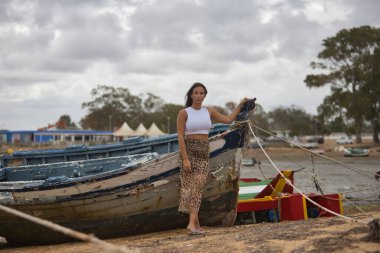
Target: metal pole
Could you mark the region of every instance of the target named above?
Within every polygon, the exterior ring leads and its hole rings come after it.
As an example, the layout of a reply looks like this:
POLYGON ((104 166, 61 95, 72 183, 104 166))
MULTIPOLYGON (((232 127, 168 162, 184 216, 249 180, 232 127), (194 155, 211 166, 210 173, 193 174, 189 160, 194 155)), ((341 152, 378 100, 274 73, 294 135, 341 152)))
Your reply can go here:
POLYGON ((170 131, 170 116, 167 116, 167 132, 169 135, 170 131))

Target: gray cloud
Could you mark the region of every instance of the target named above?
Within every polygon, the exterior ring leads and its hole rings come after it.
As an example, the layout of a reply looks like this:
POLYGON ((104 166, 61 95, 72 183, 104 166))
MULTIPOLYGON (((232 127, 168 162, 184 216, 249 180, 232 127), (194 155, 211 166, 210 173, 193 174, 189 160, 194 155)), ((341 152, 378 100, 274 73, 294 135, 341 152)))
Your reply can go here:
POLYGON ((128 87, 135 94, 149 92, 159 95, 167 102, 182 104, 184 94, 190 84, 196 81, 203 81, 211 91, 207 99, 207 104, 222 105, 228 101, 236 101, 247 94, 257 96, 267 111, 276 106, 296 104, 304 107, 308 112, 315 113, 316 108, 328 92, 328 88, 309 90, 302 81, 310 71, 309 63, 314 60, 321 49, 322 40, 337 33, 340 29, 363 25, 379 26, 380 6, 376 0, 322 1, 294 1, 274 0, 270 1, 244 0, 237 4, 227 0, 215 1, 188 0, 136 1, 110 0, 83 1, 69 0, 65 1, 53 0, 21 1, 0 1, 0 107, 9 109, 0 111, 0 128, 18 129, 20 125, 35 128, 51 123, 63 114, 71 114, 76 122, 87 113, 80 108, 81 103, 89 100, 89 91, 98 84, 128 87))

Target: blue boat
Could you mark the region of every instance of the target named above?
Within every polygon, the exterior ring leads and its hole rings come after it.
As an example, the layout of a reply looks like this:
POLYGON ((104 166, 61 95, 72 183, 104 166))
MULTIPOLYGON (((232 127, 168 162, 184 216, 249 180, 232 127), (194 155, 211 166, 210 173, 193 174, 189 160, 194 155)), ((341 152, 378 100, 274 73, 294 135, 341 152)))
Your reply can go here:
MULTIPOLYGON (((152 138, 136 137, 129 138, 122 142, 102 145, 87 146, 85 145, 77 145, 69 146, 63 149, 33 150, 15 152, 11 155, 0 155, 0 167, 8 167, 24 165, 34 165, 83 160, 123 156, 150 152, 154 152, 161 154, 173 152, 178 150, 178 141, 177 134, 169 134, 167 135, 152 138)), ((228 130, 229 125, 225 124, 214 124, 210 132, 210 137, 228 130)))
MULTIPOLYGON (((92 233, 101 238, 106 238, 143 233, 186 226, 187 216, 178 212, 178 205, 180 185, 178 163, 179 151, 155 157, 152 153, 145 161, 134 166, 127 164, 96 172, 98 166, 107 167, 107 159, 115 160, 124 158, 106 158, 39 165, 33 165, 1 169, 2 179, 0 183, 0 203, 12 208, 59 224, 86 233, 92 233), (74 168, 84 167, 82 174, 74 168), (86 163, 98 161, 93 164, 86 163)), ((236 128, 210 138, 210 164, 211 172, 206 185, 199 215, 202 223, 207 226, 226 226, 233 225, 237 214, 238 188, 238 182, 241 159, 246 142, 247 122, 236 128)), ((64 242, 70 240, 68 237, 0 211, 0 235, 13 244, 47 244, 64 242)))

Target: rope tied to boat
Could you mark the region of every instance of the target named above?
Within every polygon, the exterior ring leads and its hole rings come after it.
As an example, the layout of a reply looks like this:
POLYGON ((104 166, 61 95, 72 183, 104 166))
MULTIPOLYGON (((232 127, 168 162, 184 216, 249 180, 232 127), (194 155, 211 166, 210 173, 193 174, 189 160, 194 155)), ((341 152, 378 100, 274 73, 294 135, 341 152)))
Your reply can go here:
MULTIPOLYGON (((369 226, 369 234, 366 239, 367 241, 380 242, 380 220, 372 218, 370 221, 366 222, 350 217, 337 213, 317 203, 310 198, 300 190, 289 180, 285 176, 274 163, 267 153, 254 133, 252 126, 252 121, 248 125, 251 133, 257 142, 259 146, 272 165, 277 171, 293 189, 300 193, 303 197, 316 206, 327 212, 343 219, 349 220, 364 226, 369 226)), ((308 151, 308 152, 312 152, 312 151, 306 149, 298 145, 297 146, 308 151)), ((321 155, 323 157, 327 158, 327 159, 335 161, 335 160, 325 156, 321 155)), ((312 153, 319 155, 320 154, 314 152, 312 153)), ((260 130, 262 128, 256 127, 260 130)), ((337 161, 339 163, 344 164, 342 163, 337 161)), ((287 140, 282 139, 285 141, 287 140)))
POLYGON ((140 253, 140 249, 129 249, 125 247, 115 245, 100 239, 95 236, 91 234, 89 235, 60 225, 47 220, 46 220, 30 215, 0 204, 0 210, 23 219, 42 226, 46 227, 50 229, 61 233, 67 236, 86 242, 92 243, 100 247, 105 251, 102 252, 111 253, 140 253))
MULTIPOLYGON (((344 200, 346 201, 352 206, 356 209, 358 210, 366 216, 373 218, 372 214, 369 213, 364 211, 364 210, 357 205, 356 205, 347 197, 346 196, 347 193, 364 191, 365 190, 378 189, 378 186, 374 187, 366 188, 354 191, 346 191, 340 192, 343 199, 344 200)), ((318 179, 318 182, 322 183, 325 187, 326 186, 328 185, 315 174, 310 173, 309 171, 305 170, 305 173, 307 173, 313 177, 314 177, 318 179)), ((340 199, 324 196, 324 195, 320 197, 322 197, 326 199, 337 201, 340 199)), ((364 200, 366 199, 362 198, 358 200, 364 200)), ((313 193, 309 191, 307 191, 310 193, 313 193)))
POLYGON ((351 217, 345 216, 341 214, 335 212, 321 205, 314 201, 309 197, 305 194, 288 179, 285 176, 269 156, 265 150, 256 136, 252 128, 252 123, 248 124, 251 133, 257 142, 263 152, 271 164, 284 179, 288 185, 289 185, 311 203, 314 205, 327 212, 341 218, 352 221, 356 223, 364 225, 368 225, 370 223, 368 222, 364 222, 351 217))
MULTIPOLYGON (((251 123, 253 122, 249 122, 249 127, 250 125, 251 131, 252 133, 253 131, 251 127, 255 127, 255 128, 264 132, 276 138, 288 143, 301 149, 311 153, 318 156, 334 162, 339 164, 342 166, 357 172, 361 174, 369 177, 372 178, 376 177, 376 175, 380 175, 380 174, 375 173, 375 174, 359 168, 358 167, 347 164, 326 156, 322 154, 317 153, 303 147, 295 143, 278 136, 277 136, 272 133, 253 124, 251 123)), ((258 141, 257 138, 256 141, 258 141)))

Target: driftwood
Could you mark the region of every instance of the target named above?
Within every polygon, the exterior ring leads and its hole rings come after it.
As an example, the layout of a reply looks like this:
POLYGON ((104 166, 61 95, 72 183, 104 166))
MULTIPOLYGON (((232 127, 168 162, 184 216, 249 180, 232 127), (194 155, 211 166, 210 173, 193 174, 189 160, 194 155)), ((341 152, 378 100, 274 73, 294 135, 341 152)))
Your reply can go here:
POLYGON ((375 219, 368 223, 370 231, 368 236, 366 237, 365 238, 366 241, 379 242, 380 242, 380 221, 379 219, 375 219))

